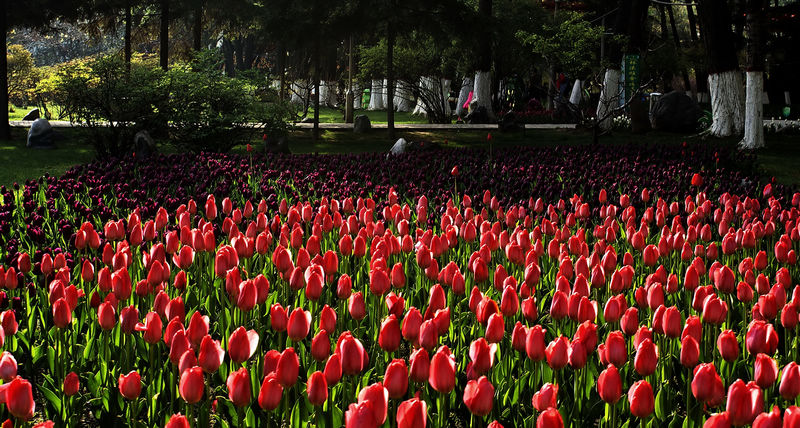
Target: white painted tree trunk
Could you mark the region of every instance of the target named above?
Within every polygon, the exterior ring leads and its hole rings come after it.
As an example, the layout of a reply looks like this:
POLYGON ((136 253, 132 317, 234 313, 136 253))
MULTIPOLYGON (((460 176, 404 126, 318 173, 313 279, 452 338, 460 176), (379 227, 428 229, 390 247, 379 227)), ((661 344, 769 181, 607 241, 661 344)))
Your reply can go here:
POLYGON ((444 107, 445 116, 451 116, 452 110, 449 101, 449 94, 452 81, 450 79, 442 78, 441 81, 441 98, 439 101, 444 107))
POLYGON ((385 109, 393 108, 389 100, 388 93, 388 83, 387 79, 383 79, 383 86, 382 84, 383 90, 382 94, 383 98, 383 105, 385 109))
POLYGON ((784 96, 786 106, 791 105, 791 98, 790 91, 784 91, 784 96))
POLYGON ((474 83, 473 99, 469 109, 473 112, 476 107, 485 107, 490 118, 490 119, 494 119, 494 113, 492 109, 491 88, 492 77, 490 71, 477 71, 475 76, 474 83))
POLYGON ((372 80, 371 90, 370 97, 369 110, 382 110, 386 107, 383 103, 384 99, 384 89, 382 80, 372 80))
POLYGON ((455 114, 460 117, 462 117, 468 113, 467 109, 464 108, 464 104, 468 101, 469 94, 473 89, 473 77, 466 77, 462 80, 462 84, 459 93, 455 114))
POLYGON ((572 91, 570 95, 569 102, 575 105, 579 105, 582 99, 582 80, 576 79, 573 86, 572 91))
POLYGON ((610 112, 619 106, 621 91, 620 84, 621 70, 617 69, 608 68, 605 73, 603 86, 597 108, 597 118, 600 122, 599 123, 600 128, 606 130, 610 130, 612 126, 612 119, 610 112))
POLYGON ((354 82, 352 87, 353 93, 353 105, 354 110, 362 109, 362 104, 363 88, 358 83, 354 82))
MULTIPOLYGON (((741 74, 737 71, 728 71, 726 72, 709 74, 709 86, 711 98, 712 110, 712 121, 711 134, 718 137, 725 137, 742 133, 744 125, 743 118, 743 104, 741 74)), ((757 98, 759 103, 761 102, 760 91, 757 98)))
POLYGON ((395 105, 398 112, 410 112, 414 109, 415 105, 415 101, 412 93, 409 89, 407 84, 400 80, 397 84, 397 89, 395 95, 395 105))
POLYGON ((748 71, 746 74, 746 90, 745 113, 744 138, 740 143, 740 147, 746 149, 755 149, 764 147, 763 112, 763 73, 759 71, 748 71))

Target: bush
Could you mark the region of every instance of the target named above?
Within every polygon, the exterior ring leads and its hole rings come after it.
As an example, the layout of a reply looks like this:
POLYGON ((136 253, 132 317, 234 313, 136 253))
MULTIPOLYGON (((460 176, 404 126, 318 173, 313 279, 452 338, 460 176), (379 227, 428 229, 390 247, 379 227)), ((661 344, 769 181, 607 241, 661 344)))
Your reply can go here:
POLYGON ((225 152, 237 145, 249 142, 264 132, 272 136, 284 136, 288 131, 288 122, 294 113, 287 103, 278 101, 277 93, 266 84, 253 84, 257 81, 268 82, 266 77, 256 80, 236 79, 223 76, 220 58, 212 53, 205 52, 198 55, 193 62, 177 65, 166 73, 150 64, 134 62, 129 73, 120 57, 106 57, 70 64, 62 68, 47 86, 53 102, 61 107, 63 115, 73 122, 83 123, 89 129, 94 146, 101 157, 122 155, 130 151, 135 133, 145 129, 154 136, 168 139, 179 148, 196 152, 206 151, 225 152))
POLYGON ((163 72, 158 69, 134 64, 128 73, 125 64, 118 56, 109 56, 91 60, 85 63, 79 62, 63 67, 57 74, 55 81, 54 102, 62 108, 62 116, 68 117, 70 121, 82 123, 89 131, 94 147, 100 157, 118 156, 127 152, 132 145, 134 134, 143 129, 155 134, 164 129, 170 96, 169 88, 164 85, 163 72))

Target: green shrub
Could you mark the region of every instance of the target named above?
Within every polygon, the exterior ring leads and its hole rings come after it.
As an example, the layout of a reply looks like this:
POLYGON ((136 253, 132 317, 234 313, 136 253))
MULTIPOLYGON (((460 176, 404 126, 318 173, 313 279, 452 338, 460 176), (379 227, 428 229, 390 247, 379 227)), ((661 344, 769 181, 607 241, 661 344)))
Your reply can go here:
POLYGON ((98 155, 102 157, 122 155, 129 151, 133 143, 133 137, 139 130, 146 130, 153 134, 163 133, 170 99, 169 88, 164 85, 164 74, 160 69, 134 64, 128 73, 125 64, 118 56, 106 56, 85 62, 77 62, 64 67, 57 73, 55 80, 54 101, 62 109, 62 116, 68 117, 70 121, 81 123, 88 129, 98 155))

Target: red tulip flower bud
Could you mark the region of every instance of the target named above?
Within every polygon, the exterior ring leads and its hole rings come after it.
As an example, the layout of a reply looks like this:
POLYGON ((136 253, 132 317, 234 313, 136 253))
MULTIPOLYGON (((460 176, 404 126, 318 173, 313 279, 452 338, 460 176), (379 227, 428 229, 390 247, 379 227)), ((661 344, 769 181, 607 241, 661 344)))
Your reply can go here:
POLYGON ((193 404, 199 402, 202 398, 205 387, 204 377, 202 368, 195 366, 182 372, 179 383, 179 391, 182 398, 189 404, 193 404))
POLYGON ((321 371, 316 371, 309 377, 306 388, 309 401, 313 406, 321 406, 328 399, 328 386, 325 377, 321 371))
POLYGON ((389 394, 389 397, 395 399, 403 397, 407 393, 409 377, 408 370, 404 359, 394 359, 387 367, 383 380, 383 384, 386 388, 389 394))
POLYGON ((430 361, 428 351, 424 348, 419 348, 411 353, 409 360, 410 364, 409 371, 409 380, 420 383, 428 380, 430 369, 430 361))
POLYGON ((628 391, 628 399, 630 406, 630 413, 639 418, 645 418, 651 414, 654 410, 654 395, 650 383, 645 380, 641 380, 634 383, 628 391))
POLYGON ((385 351, 390 353, 395 351, 399 348, 402 335, 400 325, 395 315, 390 315, 382 322, 378 339, 379 346, 385 351))
POLYGON ((763 389, 769 388, 777 380, 778 370, 777 363, 770 357, 760 352, 756 357, 754 371, 754 379, 757 385, 763 389))
POLYGON ((228 390, 228 395, 231 402, 237 407, 244 407, 250 404, 251 396, 251 388, 249 371, 243 367, 236 371, 230 373, 227 379, 226 383, 228 390))
POLYGON ((448 393, 454 389, 455 385, 455 361, 454 357, 447 346, 442 346, 433 357, 430 363, 429 382, 432 388, 438 392, 444 394, 448 393))
POLYGON ((231 335, 228 341, 228 352, 231 360, 237 363, 241 363, 247 360, 254 354, 259 342, 259 335, 253 330, 247 330, 243 327, 239 326, 231 335))
POLYGON ((621 396, 622 392, 622 381, 618 369, 613 365, 609 365, 599 376, 597 382, 598 394, 604 402, 611 404, 615 404, 621 396))
POLYGON ((782 372, 780 386, 779 388, 780 394, 785 400, 790 401, 795 400, 798 395, 800 395, 800 366, 792 360, 784 368, 782 372))
POLYGON ((32 394, 32 385, 26 380, 18 377, 13 379, 10 383, 3 385, 4 391, 5 402, 8 410, 14 417, 25 421, 34 416, 35 404, 32 394))
POLYGON ((463 394, 463 401, 471 413, 478 416, 486 416, 492 411, 494 398, 495 389, 489 380, 485 376, 481 376, 478 380, 469 380, 463 394))
POLYGON ((122 396, 127 399, 132 400, 136 399, 139 397, 141 390, 141 379, 139 373, 135 371, 131 371, 126 375, 120 375, 118 381, 119 389, 122 396))
POLYGON ((553 408, 549 408, 540 414, 537 419, 537 428, 563 428, 564 426, 563 420, 561 415, 557 409, 553 408))
POLYGON ((727 401, 726 408, 731 424, 735 426, 739 426, 751 424, 758 415, 763 412, 764 406, 764 401, 763 392, 755 382, 750 382, 746 384, 741 379, 737 379, 728 389, 727 401))
POLYGON ((74 395, 79 391, 80 387, 80 380, 78 376, 75 372, 70 372, 65 378, 63 384, 63 391, 66 397, 70 397, 74 395))
POLYGON ((658 352, 656 347, 650 338, 646 338, 637 346, 637 350, 634 362, 634 366, 637 372, 642 376, 647 376, 655 372, 658 361, 658 352))
POLYGON ((397 426, 399 428, 425 428, 427 419, 427 403, 424 401, 419 399, 419 393, 417 393, 416 397, 402 402, 398 407, 396 416, 397 426))
POLYGON ((717 348, 720 354, 725 361, 732 362, 736 360, 739 356, 739 345, 735 333, 731 330, 726 330, 721 332, 717 340, 717 348))
POLYGON ((554 370, 559 370, 566 366, 568 362, 568 355, 569 341, 564 335, 552 340, 545 350, 548 365, 554 370))
POLYGON ((550 408, 557 408, 557 404, 558 386, 550 383, 545 383, 540 390, 533 394, 532 405, 538 412, 542 412, 550 408))
POLYGON ((687 335, 681 341, 680 364, 687 368, 692 368, 698 364, 700 352, 699 344, 693 336, 687 335))

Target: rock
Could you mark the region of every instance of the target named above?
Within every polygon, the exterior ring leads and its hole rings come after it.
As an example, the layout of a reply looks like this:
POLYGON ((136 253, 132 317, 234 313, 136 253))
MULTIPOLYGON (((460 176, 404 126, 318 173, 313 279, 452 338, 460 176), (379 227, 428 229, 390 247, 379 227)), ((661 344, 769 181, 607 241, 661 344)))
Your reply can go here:
MULTIPOLYGON (((391 148, 389 152, 391 154, 396 155, 404 153, 406 153, 408 150, 409 143, 403 138, 399 138, 396 142, 391 148)), ((364 116, 360 116, 358 117, 362 117, 364 116)))
POLYGON ((464 118, 467 124, 483 124, 490 123, 490 119, 488 111, 484 106, 478 106, 464 118))
POLYGON ((280 153, 289 154, 291 153, 288 146, 288 140, 287 136, 280 136, 282 137, 275 138, 269 137, 265 142, 265 148, 268 153, 280 153))
POLYGON ((515 113, 510 111, 503 115, 499 122, 499 129, 504 131, 516 129, 518 126, 515 113))
POLYGON ((32 148, 52 148, 53 146, 55 134, 50 124, 46 119, 38 118, 32 124, 28 134, 27 147, 32 148))
POLYGON ((650 121, 654 129, 671 132, 693 132, 697 130, 698 121, 702 116, 702 112, 699 106, 692 98, 681 92, 674 91, 660 97, 650 112, 650 121))
POLYGON ((423 141, 419 142, 408 142, 404 139, 400 137, 392 147, 387 155, 387 157, 391 155, 399 155, 405 153, 419 152, 437 150, 441 148, 440 145, 433 143, 428 143, 423 141))
POLYGON ((314 123, 314 118, 312 115, 311 117, 307 117, 301 120, 301 123, 314 123))
POLYGON ((359 115, 355 117, 354 122, 353 129, 355 133, 365 133, 371 129, 371 123, 369 117, 365 115, 359 115))
POLYGON ((34 108, 24 116, 22 120, 25 121, 35 121, 35 120, 40 118, 40 111, 38 108, 34 108))
POLYGON ((155 142, 148 132, 144 130, 136 133, 134 137, 134 141, 132 149, 133 152, 138 159, 144 159, 156 153, 157 150, 155 142))

